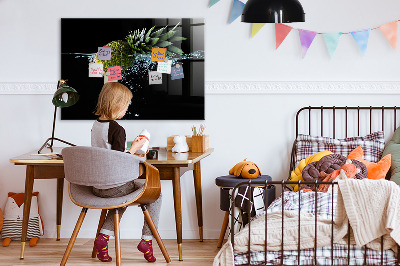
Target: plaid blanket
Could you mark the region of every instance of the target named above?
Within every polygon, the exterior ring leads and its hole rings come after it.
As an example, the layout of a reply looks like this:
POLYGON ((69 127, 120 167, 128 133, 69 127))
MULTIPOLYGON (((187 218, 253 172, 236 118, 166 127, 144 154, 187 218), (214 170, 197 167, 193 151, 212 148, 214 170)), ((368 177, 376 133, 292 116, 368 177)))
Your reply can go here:
MULTIPOLYGON (((381 265, 381 259, 383 259, 383 265, 395 265, 396 259, 394 252, 391 250, 387 250, 382 253, 383 257, 381 258, 381 252, 362 247, 358 247, 354 245, 350 245, 350 257, 348 251, 348 245, 333 244, 333 250, 330 245, 316 249, 317 265, 346 265, 349 256, 349 265, 362 265, 365 263, 368 265, 381 265), (332 249, 334 259, 332 264, 332 249), (366 253, 366 258, 363 257, 366 253)), ((335 216, 336 200, 336 194, 317 192, 294 192, 291 191, 283 193, 285 194, 277 199, 268 207, 267 214, 282 211, 282 204, 284 210, 297 210, 318 215, 326 219, 332 219, 332 212, 335 216)), ((314 249, 306 249, 300 251, 300 257, 296 250, 288 251, 284 251, 283 256, 283 265, 298 265, 298 259, 300 259, 300 265, 314 265, 314 249)), ((250 252, 250 265, 265 264, 265 254, 267 257, 266 265, 281 265, 281 251, 267 251, 267 253, 263 252, 250 252)), ((248 264, 248 253, 235 254, 235 265, 239 265, 248 264)), ((253 220, 265 214, 265 212, 253 218, 253 220)))
MULTIPOLYGON (((317 262, 316 265, 324 265, 329 266, 334 265, 381 265, 381 255, 379 251, 358 247, 354 245, 350 245, 349 264, 348 263, 348 250, 347 245, 334 244, 333 249, 329 246, 316 249, 316 258, 317 262), (332 249, 333 251, 333 262, 332 259, 332 249), (366 258, 363 257, 366 252, 366 258)), ((300 265, 315 265, 314 260, 314 249, 306 249, 300 251, 300 265)), ((298 257, 297 251, 284 251, 283 256, 283 265, 298 265, 298 257)), ((267 260, 266 265, 281 265, 281 252, 267 251, 267 260)), ((250 265, 255 265, 260 264, 265 265, 264 261, 265 257, 265 252, 250 252, 250 265)), ((394 252, 391 250, 387 250, 383 252, 383 265, 396 265, 396 260, 394 252)), ((235 265, 248 265, 248 253, 235 254, 235 265)))
POLYGON ((336 194, 320 192, 317 192, 317 197, 315 197, 315 191, 304 192, 300 192, 286 191, 283 196, 277 198, 268 208, 267 213, 270 213, 282 211, 282 202, 283 204, 283 210, 293 210, 295 211, 299 209, 303 212, 315 214, 321 216, 321 218, 330 219, 332 218, 332 212, 335 216, 336 200, 336 194))

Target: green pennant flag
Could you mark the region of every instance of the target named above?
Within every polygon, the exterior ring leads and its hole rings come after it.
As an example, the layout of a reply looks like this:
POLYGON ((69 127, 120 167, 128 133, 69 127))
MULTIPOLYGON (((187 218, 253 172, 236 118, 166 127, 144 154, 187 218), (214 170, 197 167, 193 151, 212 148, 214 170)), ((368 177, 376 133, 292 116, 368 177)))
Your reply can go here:
POLYGON ((341 34, 339 33, 325 33, 323 35, 327 48, 331 58, 333 58, 333 56, 337 48, 341 34))
POLYGON ((211 7, 215 4, 221 0, 210 0, 209 8, 210 7, 211 7))

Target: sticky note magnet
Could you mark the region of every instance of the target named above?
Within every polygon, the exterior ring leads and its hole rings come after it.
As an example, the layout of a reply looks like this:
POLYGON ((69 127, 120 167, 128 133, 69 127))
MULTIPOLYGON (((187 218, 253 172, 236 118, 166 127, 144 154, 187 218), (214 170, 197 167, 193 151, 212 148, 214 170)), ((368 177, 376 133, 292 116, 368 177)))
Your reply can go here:
POLYGON ((101 63, 89 63, 89 77, 103 77, 103 64, 101 63))
POLYGON ((151 61, 164 62, 165 60, 167 48, 154 48, 153 46, 152 51, 151 61))
POLYGON ((107 46, 105 47, 98 47, 98 59, 101 60, 111 60, 111 47, 107 47, 107 46))
POLYGON ((120 80, 122 79, 121 68, 120 66, 115 66, 113 67, 109 67, 107 72, 110 72, 110 74, 108 78, 108 81, 120 80))
POLYGON ((104 73, 104 84, 108 82, 117 82, 117 80, 110 81, 109 79, 110 73, 111 72, 108 72, 104 73))
POLYGON ((149 83, 150 85, 155 84, 162 84, 162 73, 160 73, 156 71, 152 71, 150 72, 149 73, 149 83))
POLYGON ((170 60, 167 62, 158 62, 157 72, 170 74, 171 73, 171 69, 172 61, 170 60))
POLYGON ((171 80, 181 79, 185 78, 184 77, 183 67, 180 65, 179 64, 175 65, 175 66, 171 68, 171 80))

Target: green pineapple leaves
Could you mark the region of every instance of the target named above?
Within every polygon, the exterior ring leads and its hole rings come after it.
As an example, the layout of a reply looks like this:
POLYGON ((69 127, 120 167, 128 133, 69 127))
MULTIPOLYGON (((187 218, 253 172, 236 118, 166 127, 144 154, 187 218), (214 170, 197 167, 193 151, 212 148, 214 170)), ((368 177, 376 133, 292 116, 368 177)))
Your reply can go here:
POLYGON ((159 37, 163 31, 168 27, 166 26, 158 30, 151 35, 154 37, 159 37))
POLYGON ((136 30, 129 33, 124 40, 113 41, 105 45, 112 47, 111 61, 99 60, 96 52, 94 61, 103 63, 105 73, 107 71, 107 67, 111 66, 120 65, 122 70, 125 70, 130 67, 133 63, 136 55, 149 53, 153 47, 167 48, 167 54, 172 55, 177 54, 182 56, 184 52, 179 48, 173 45, 176 42, 180 42, 186 40, 186 38, 181 36, 176 36, 177 31, 176 30, 180 23, 177 23, 172 29, 164 33, 163 32, 167 29, 168 25, 155 31, 154 32, 155 26, 146 32, 146 29, 136 30))
POLYGON ((172 38, 168 41, 172 42, 176 42, 186 40, 187 38, 179 36, 177 36, 172 38))
POLYGON ((173 42, 165 41, 161 41, 163 42, 159 42, 157 45, 157 46, 162 48, 167 47, 173 44, 171 43, 173 42))
POLYGON ((162 48, 166 48, 169 53, 182 55, 183 51, 177 47, 172 44, 175 42, 180 42, 187 39, 180 36, 176 36, 177 31, 176 30, 180 23, 177 23, 172 29, 167 32, 162 33, 167 29, 168 25, 161 28, 153 32, 155 25, 146 33, 144 28, 142 31, 136 30, 134 33, 127 36, 127 40, 131 47, 136 53, 140 53, 139 50, 143 53, 150 51, 152 47, 162 48), (131 44, 130 40, 137 40, 146 45, 142 45, 142 49, 134 49, 138 48, 139 44, 135 43, 135 45, 131 44), (145 46, 149 49, 145 49, 144 47, 145 46))
POLYGON ((173 46, 168 46, 168 51, 169 51, 176 54, 181 55, 185 54, 184 53, 180 48, 173 46))

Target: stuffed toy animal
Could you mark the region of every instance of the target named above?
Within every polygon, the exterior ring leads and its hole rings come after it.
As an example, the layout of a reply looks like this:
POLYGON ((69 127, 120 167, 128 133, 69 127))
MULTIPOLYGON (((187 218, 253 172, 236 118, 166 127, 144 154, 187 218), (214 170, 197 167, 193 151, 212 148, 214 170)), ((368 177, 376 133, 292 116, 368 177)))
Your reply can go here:
MULTIPOLYGON (((3 227, 1 231, 3 242, 3 246, 5 247, 9 246, 11 240, 21 240, 24 200, 24 193, 16 193, 10 192, 4 209, 4 218, 3 227)), ((27 239, 30 239, 29 246, 35 246, 41 235, 43 235, 43 224, 39 215, 38 208, 38 200, 37 200, 39 192, 33 192, 32 195, 31 205, 28 226, 27 239)))
POLYGON ((240 176, 241 177, 250 179, 257 178, 261 173, 258 166, 254 163, 250 161, 247 161, 247 157, 244 161, 237 163, 229 172, 230 175, 234 175, 238 177, 240 176))
MULTIPOLYGON (((290 181, 300 181, 298 180, 304 181, 302 176, 302 172, 305 167, 309 164, 313 162, 319 161, 321 158, 327 155, 333 154, 333 152, 326 150, 319 152, 301 160, 296 168, 291 172, 290 181)), ((298 191, 299 188, 298 185, 292 184, 291 185, 294 189, 294 191, 298 191)))
POLYGON ((172 148, 172 152, 179 152, 177 153, 184 152, 188 152, 189 150, 189 148, 186 141, 186 137, 184 136, 176 135, 173 140, 175 144, 176 145, 172 148))

